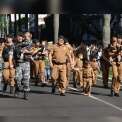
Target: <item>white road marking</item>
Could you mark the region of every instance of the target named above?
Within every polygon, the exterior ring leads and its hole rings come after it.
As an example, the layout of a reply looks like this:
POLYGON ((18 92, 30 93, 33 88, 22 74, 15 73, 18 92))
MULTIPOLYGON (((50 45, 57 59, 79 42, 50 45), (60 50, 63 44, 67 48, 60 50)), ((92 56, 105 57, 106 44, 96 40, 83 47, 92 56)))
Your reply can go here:
POLYGON ((94 96, 88 96, 91 98, 98 101, 103 103, 107 105, 112 107, 113 108, 118 109, 116 110, 122 111, 122 109, 119 107, 106 101, 101 99, 94 96))
MULTIPOLYGON (((122 111, 122 109, 119 107, 106 101, 92 95, 90 96, 89 97, 95 100, 103 103, 111 107, 120 111, 122 111)), ((67 88, 75 91, 81 91, 77 89, 72 87, 69 87, 67 88)), ((83 93, 80 94, 83 95, 83 93)))

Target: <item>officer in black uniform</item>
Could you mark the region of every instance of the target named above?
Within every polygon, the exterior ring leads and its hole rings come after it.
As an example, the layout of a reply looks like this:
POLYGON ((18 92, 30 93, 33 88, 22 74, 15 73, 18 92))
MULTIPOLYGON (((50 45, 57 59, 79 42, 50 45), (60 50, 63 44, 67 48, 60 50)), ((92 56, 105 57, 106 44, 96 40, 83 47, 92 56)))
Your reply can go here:
MULTIPOLYGON (((16 64, 16 74, 15 78, 17 83, 16 86, 16 90, 15 95, 19 95, 17 94, 19 93, 21 88, 23 87, 21 87, 23 84, 24 99, 28 100, 26 99, 28 99, 28 94, 30 90, 30 65, 31 53, 32 53, 30 49, 31 49, 32 42, 31 37, 31 33, 27 32, 23 35, 25 36, 25 40, 23 42, 22 38, 19 40, 18 41, 14 51, 14 55, 16 64)), ((22 35, 17 35, 20 36, 22 37, 22 35)))

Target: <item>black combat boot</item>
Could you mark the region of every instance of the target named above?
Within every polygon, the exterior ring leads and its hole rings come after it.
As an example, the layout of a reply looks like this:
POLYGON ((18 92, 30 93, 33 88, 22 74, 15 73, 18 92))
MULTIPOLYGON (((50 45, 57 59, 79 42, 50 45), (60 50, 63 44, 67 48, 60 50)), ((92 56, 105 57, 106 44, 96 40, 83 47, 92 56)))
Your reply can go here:
POLYGON ((111 88, 111 97, 113 97, 114 96, 114 92, 111 88))
POLYGON ((55 92, 55 86, 56 88, 55 83, 52 83, 52 92, 50 93, 54 94, 55 92))
POLYGON ((119 93, 115 93, 114 96, 119 97, 120 97, 119 93))
POLYGON ((7 85, 6 82, 3 86, 3 93, 5 93, 7 89, 7 85))
POLYGON ((28 96, 29 92, 28 91, 24 91, 24 99, 27 100, 28 100, 28 96))
POLYGON ((60 93, 60 96, 65 96, 65 93, 60 93))
POLYGON ((14 86, 10 86, 10 94, 14 94, 14 86))
POLYGON ((14 94, 16 97, 19 96, 20 90, 18 86, 16 84, 15 89, 15 94, 14 94))

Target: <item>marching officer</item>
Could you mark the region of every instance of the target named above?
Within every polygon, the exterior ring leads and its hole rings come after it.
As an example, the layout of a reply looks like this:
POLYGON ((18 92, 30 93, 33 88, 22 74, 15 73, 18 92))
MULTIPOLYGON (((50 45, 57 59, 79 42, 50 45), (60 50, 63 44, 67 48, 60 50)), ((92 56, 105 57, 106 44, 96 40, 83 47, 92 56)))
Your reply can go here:
POLYGON ((120 79, 121 73, 120 75, 121 71, 122 70, 120 70, 122 66, 122 61, 121 57, 118 59, 118 56, 121 56, 121 52, 117 46, 117 37, 113 36, 111 41, 112 41, 110 46, 109 53, 110 58, 109 59, 112 64, 112 68, 113 76, 112 81, 111 92, 111 96, 113 96, 113 95, 117 97, 119 97, 120 86, 120 82, 121 78, 120 79))
POLYGON ((100 60, 102 73, 103 86, 106 88, 108 88, 108 83, 109 73, 109 69, 111 65, 109 61, 109 53, 108 55, 109 48, 109 44, 108 47, 104 48, 102 54, 102 56, 100 60))
POLYGON ((53 81, 52 93, 56 92, 55 91, 55 87, 57 83, 59 91, 60 92, 60 96, 65 96, 65 92, 67 87, 67 76, 66 61, 68 57, 70 60, 71 66, 72 64, 72 63, 69 51, 67 47, 65 46, 64 41, 64 37, 62 36, 61 35, 58 39, 58 41, 53 47, 49 55, 50 64, 52 69, 52 83, 53 81), (57 82, 56 84, 56 80, 58 80, 57 82))
MULTIPOLYGON (((70 61, 71 60, 67 59, 67 66, 66 64, 67 68, 67 87, 69 83, 70 82, 72 70, 71 66, 70 61)), ((65 44, 69 51, 72 61, 73 63, 74 61, 74 55, 73 48, 69 43, 67 39, 65 39, 65 44)))
POLYGON ((4 93, 7 89, 7 86, 10 85, 10 93, 12 94, 14 93, 15 79, 15 75, 14 60, 13 54, 14 50, 13 37, 14 36, 8 35, 6 39, 5 46, 3 49, 2 54, 2 55, 4 62, 3 77, 4 84, 3 87, 3 91, 4 93))
POLYGON ((80 54, 76 54, 74 61, 74 73, 75 81, 78 85, 79 82, 81 89, 83 86, 83 79, 82 75, 83 61, 83 54, 79 53, 80 54))
POLYGON ((23 41, 18 40, 18 44, 15 48, 14 53, 16 65, 16 74, 15 78, 17 83, 16 86, 16 90, 15 94, 18 94, 20 92, 21 88, 21 87, 23 84, 24 98, 25 99, 27 100, 28 98, 28 94, 30 90, 30 61, 32 53, 31 49, 32 41, 32 36, 30 32, 27 32, 23 35, 25 36, 25 40, 23 41))
POLYGON ((97 81, 98 72, 99 74, 100 72, 100 68, 98 63, 96 59, 96 57, 92 57, 91 62, 90 61, 91 67, 92 67, 94 72, 94 76, 93 85, 96 85, 97 81))

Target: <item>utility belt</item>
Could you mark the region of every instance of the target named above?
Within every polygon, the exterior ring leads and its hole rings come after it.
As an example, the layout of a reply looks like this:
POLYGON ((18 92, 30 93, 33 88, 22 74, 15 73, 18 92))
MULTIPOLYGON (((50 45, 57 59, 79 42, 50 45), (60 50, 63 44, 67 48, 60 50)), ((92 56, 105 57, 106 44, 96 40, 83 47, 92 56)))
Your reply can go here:
POLYGON ((53 64, 59 65, 63 65, 67 63, 65 62, 59 62, 53 61, 53 64))
MULTIPOLYGON (((10 68, 9 62, 4 62, 4 64, 3 68, 6 69, 10 69, 10 68)), ((14 68, 14 64, 13 66, 11 68, 14 68)))
POLYGON ((90 76, 88 77, 84 76, 82 77, 85 78, 93 78, 90 76))
POLYGON ((44 60, 44 59, 40 57, 38 58, 33 58, 35 61, 44 60))

